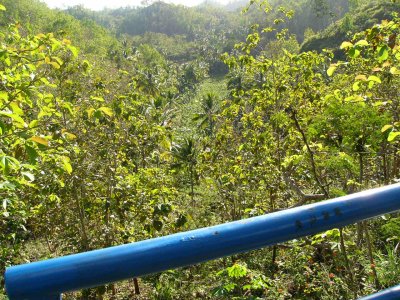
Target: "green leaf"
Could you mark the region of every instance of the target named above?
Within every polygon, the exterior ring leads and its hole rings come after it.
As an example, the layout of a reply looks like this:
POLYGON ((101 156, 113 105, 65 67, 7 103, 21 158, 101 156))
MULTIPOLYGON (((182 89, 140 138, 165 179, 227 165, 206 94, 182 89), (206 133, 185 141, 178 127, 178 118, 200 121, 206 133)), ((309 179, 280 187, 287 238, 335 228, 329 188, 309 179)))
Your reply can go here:
POLYGON ((77 48, 73 46, 69 45, 67 46, 69 50, 70 50, 74 57, 77 57, 78 56, 78 52, 79 52, 77 48))
POLYGON ((26 152, 28 155, 30 163, 34 164, 36 163, 36 159, 39 155, 36 150, 32 147, 28 145, 25 145, 25 148, 26 152))
POLYGON ((252 289, 252 285, 248 284, 243 286, 243 290, 248 291, 246 290, 251 290, 252 289))
POLYGON ((63 169, 69 174, 71 174, 73 170, 71 165, 70 162, 70 158, 66 156, 62 156, 61 158, 63 165, 63 169))
POLYGON ((348 55, 352 58, 356 58, 360 55, 360 51, 358 49, 354 48, 353 48, 349 50, 348 55))
POLYGON ((353 45, 351 42, 349 42, 346 41, 342 43, 340 47, 340 49, 346 49, 354 46, 353 45))
POLYGON ((77 138, 77 136, 71 133, 67 132, 63 132, 64 137, 68 140, 73 140, 77 138))
POLYGON ((231 292, 236 288, 237 284, 233 283, 229 283, 223 286, 223 287, 227 292, 231 292))
POLYGON ((51 65, 56 69, 60 69, 60 65, 56 62, 49 62, 50 66, 51 65))
POLYGON ((332 65, 328 68, 327 73, 327 75, 331 77, 336 69, 337 69, 337 65, 332 65))
POLYGON ((104 98, 100 97, 91 96, 90 98, 93 100, 95 100, 99 102, 104 102, 105 101, 104 98))
POLYGON ((34 136, 29 139, 39 144, 46 146, 48 146, 48 140, 45 139, 41 137, 37 136, 34 136))
POLYGON ((35 180, 35 178, 33 174, 29 172, 21 172, 21 174, 25 177, 30 181, 31 181, 31 182, 35 180))
POLYGON ((11 65, 11 59, 8 57, 7 56, 4 60, 4 61, 8 67, 9 66, 11 65))
POLYGON ((0 157, 0 166, 2 167, 3 171, 4 174, 7 175, 9 173, 10 169, 16 169, 18 168, 20 164, 18 160, 13 157, 4 155, 0 157))
POLYGON ((50 47, 52 47, 52 51, 54 52, 60 48, 61 46, 62 45, 58 42, 53 42, 52 46, 50 47))
POLYGON ((241 278, 246 276, 248 271, 246 267, 240 264, 235 264, 231 267, 229 267, 227 268, 228 272, 228 276, 234 278, 241 278))
POLYGON ((379 83, 381 83, 381 79, 379 77, 372 75, 370 76, 369 76, 367 80, 369 81, 373 81, 379 83))
POLYGON ((392 131, 393 132, 390 132, 387 140, 390 142, 394 141, 396 138, 396 137, 400 135, 400 132, 396 132, 392 131))
POLYGON ((361 82, 357 81, 353 84, 352 90, 353 88, 353 91, 358 91, 360 88, 360 83, 361 82))
POLYGON ((0 4, 0 11, 5 11, 6 10, 5 6, 4 6, 0 4))
POLYGON ((11 108, 13 112, 14 113, 20 116, 23 116, 24 115, 24 111, 19 107, 18 103, 14 102, 13 101, 10 105, 11 108))
POLYGON ((4 181, 6 182, 1 182, 0 185, 0 190, 3 189, 11 190, 15 190, 16 189, 16 185, 12 183, 8 182, 10 181, 4 181))
POLYGON ((50 87, 54 87, 53 88, 57 87, 57 85, 50 83, 47 78, 43 77, 40 79, 45 85, 46 85, 50 87))
POLYGON ((365 75, 359 74, 361 75, 357 75, 355 78, 355 80, 363 81, 367 81, 367 77, 365 75))
POLYGON ((166 150, 169 151, 171 150, 171 143, 167 138, 163 138, 165 139, 162 139, 160 143, 161 147, 166 150))
POLYGON ((26 125, 25 121, 19 116, 16 114, 9 111, 0 111, 0 115, 3 115, 12 119, 17 123, 16 126, 19 127, 25 127, 26 125))
POLYGON ((8 101, 9 97, 7 92, 4 91, 0 91, 0 100, 8 101))
POLYGON ((95 112, 95 109, 94 108, 90 108, 86 110, 87 113, 89 118, 91 118, 92 117, 94 112, 95 112))
POLYGON ((29 124, 29 128, 34 128, 38 126, 38 120, 32 120, 29 124))
POLYGON ((97 110, 100 111, 107 115, 107 116, 111 117, 113 116, 113 112, 111 108, 107 107, 101 107, 97 110))
POLYGON ((382 133, 387 131, 389 129, 393 128, 393 125, 385 125, 381 130, 382 133))
POLYGON ((379 48, 378 49, 378 59, 381 63, 382 62, 388 59, 389 55, 389 49, 387 45, 386 45, 384 46, 383 46, 379 48))
POLYGON ((359 41, 354 45, 357 46, 367 46, 370 44, 365 40, 361 40, 359 41))
POLYGON ((390 70, 390 73, 393 75, 400 75, 400 69, 399 71, 396 67, 392 67, 390 70))
POLYGON ((69 102, 64 102, 61 104, 61 108, 62 107, 68 110, 68 112, 72 115, 74 114, 73 107, 73 105, 69 102))

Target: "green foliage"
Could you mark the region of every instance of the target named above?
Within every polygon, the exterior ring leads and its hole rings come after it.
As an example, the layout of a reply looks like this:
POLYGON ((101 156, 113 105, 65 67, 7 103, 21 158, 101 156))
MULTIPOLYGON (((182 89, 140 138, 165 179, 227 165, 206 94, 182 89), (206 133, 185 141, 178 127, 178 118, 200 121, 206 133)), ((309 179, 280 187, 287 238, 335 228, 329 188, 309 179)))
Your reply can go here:
MULTIPOLYGON (((246 14, 233 20, 234 13, 208 4, 191 9, 158 2, 148 7, 92 12, 76 7, 65 12, 49 10, 42 4, 24 1, 7 1, 0 9, 7 17, 0 34, 0 217, 0 268, 27 261, 112 246, 258 215, 343 195, 394 181, 400 176, 398 145, 399 129, 399 20, 396 16, 338 43, 343 55, 341 61, 329 51, 299 53, 298 41, 308 27, 308 36, 351 10, 357 18, 348 17, 340 31, 358 30, 362 1, 339 2, 325 1, 251 1, 246 14), (98 23, 120 34, 119 41, 98 23), (245 25, 248 20, 261 21, 249 29, 245 25), (303 16, 315 16, 307 21, 297 24, 303 16), (317 14, 321 21, 311 25, 317 14), (240 36, 244 42, 233 45, 240 36), (14 17, 22 22, 12 24, 14 17)), ((394 214, 371 222, 328 231, 273 247, 143 278, 140 282, 145 298, 170 299, 351 299, 399 282, 399 217, 394 214)), ((68 295, 72 298, 130 297, 130 284, 126 283, 116 288, 112 285, 68 295)), ((381 3, 368 7, 386 16, 396 7, 381 3)))
POLYGON ((1 225, 1 242, 4 246, 0 260, 1 269, 11 263, 21 244, 27 236, 27 223, 30 217, 35 217, 33 201, 29 201, 40 189, 39 178, 44 166, 54 166, 56 173, 64 173, 56 168, 57 164, 63 164, 63 169, 68 173, 72 172, 72 168, 69 163, 68 152, 61 146, 56 146, 64 143, 62 135, 56 132, 62 128, 56 124, 61 124, 61 119, 70 115, 63 109, 72 105, 67 99, 61 99, 57 94, 53 94, 54 86, 51 82, 56 82, 58 72, 63 72, 74 59, 73 49, 67 40, 60 41, 54 38, 52 34, 31 36, 25 37, 21 36, 17 26, 11 26, 7 32, 1 36, 1 67, 2 89, 0 102, 1 112, 0 122, 2 139, 1 162, 2 175, 1 180, 1 191, 4 195, 1 225))
POLYGON ((400 219, 398 218, 390 218, 387 223, 381 226, 381 232, 386 240, 392 240, 400 242, 400 219))
POLYGON ((366 29, 383 20, 392 19, 392 14, 400 11, 400 7, 398 3, 394 3, 390 1, 360 1, 358 4, 353 1, 350 8, 351 13, 346 14, 343 18, 337 21, 319 33, 306 39, 302 45, 300 51, 312 51, 310 50, 322 51, 322 49, 335 49, 335 56, 340 59, 343 59, 343 53, 338 49, 343 40, 345 40, 355 33, 366 29))
MULTIPOLYGON (((62 39, 64 38, 72 40, 75 45, 79 45, 84 51, 86 55, 104 55, 110 44, 117 42, 116 38, 111 35, 109 31, 99 25, 92 20, 84 20, 80 21, 74 18, 62 11, 51 10, 43 3, 37 0, 32 1, 24 0, 12 1, 14 0, 4 0, 2 2, 7 9, 5 13, 5 20, 10 20, 13 22, 20 22, 26 26, 28 25, 27 31, 31 32, 35 34, 42 33, 53 33, 56 38, 62 39)), ((1 28, 6 28, 9 23, 0 23, 1 28)))

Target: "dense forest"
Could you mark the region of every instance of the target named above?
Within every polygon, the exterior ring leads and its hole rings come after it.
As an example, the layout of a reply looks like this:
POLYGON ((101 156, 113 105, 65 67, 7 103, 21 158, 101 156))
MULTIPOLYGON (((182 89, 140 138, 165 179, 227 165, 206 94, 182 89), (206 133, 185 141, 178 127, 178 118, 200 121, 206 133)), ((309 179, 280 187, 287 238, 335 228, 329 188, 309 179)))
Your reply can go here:
MULTIPOLYGON (((306 0, 236 1, 224 6, 209 1, 192 8, 156 1, 144 6, 92 11, 78 5, 65 10, 51 9, 38 0, 0 0, 0 210, 0 299, 7 299, 4 287, 4 270, 8 266, 123 244, 246 218, 311 203, 397 182, 400 177, 400 4, 394 1, 350 0, 306 0)), ((63 299, 354 299, 400 283, 400 218, 398 214, 388 215, 259 250, 192 266, 64 295, 63 299)))

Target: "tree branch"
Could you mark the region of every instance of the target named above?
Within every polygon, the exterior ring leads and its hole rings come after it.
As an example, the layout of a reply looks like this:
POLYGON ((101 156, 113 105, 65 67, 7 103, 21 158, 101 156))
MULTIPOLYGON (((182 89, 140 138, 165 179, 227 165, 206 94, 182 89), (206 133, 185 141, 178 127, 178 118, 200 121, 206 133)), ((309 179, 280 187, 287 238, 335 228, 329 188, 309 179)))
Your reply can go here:
POLYGON ((308 202, 309 201, 318 200, 322 200, 325 198, 325 194, 305 194, 298 186, 294 181, 293 179, 288 176, 284 171, 283 173, 283 178, 285 182, 301 199, 298 203, 294 204, 291 208, 300 206, 308 202))
POLYGON ((315 161, 314 157, 314 153, 311 149, 307 140, 307 138, 298 121, 295 111, 292 111, 292 118, 298 131, 299 131, 302 136, 303 141, 306 146, 308 152, 310 156, 310 159, 312 168, 312 172, 315 180, 320 188, 323 192, 325 197, 328 197, 328 192, 325 186, 322 184, 318 175, 315 161))

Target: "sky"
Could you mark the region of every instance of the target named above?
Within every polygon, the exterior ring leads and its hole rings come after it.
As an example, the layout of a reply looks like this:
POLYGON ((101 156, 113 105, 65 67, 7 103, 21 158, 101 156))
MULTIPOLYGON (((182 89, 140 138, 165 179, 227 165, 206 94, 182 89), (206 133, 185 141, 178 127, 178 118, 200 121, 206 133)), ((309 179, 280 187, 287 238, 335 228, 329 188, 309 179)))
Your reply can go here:
MULTIPOLYGON (((80 5, 81 4, 90 9, 95 10, 100 10, 106 7, 109 8, 116 8, 130 6, 137 6, 141 5, 142 0, 40 0, 46 3, 49 7, 54 8, 66 8, 70 6, 80 5)), ((194 6, 199 4, 205 0, 163 0, 166 2, 178 4, 182 4, 188 6, 194 6)), ((218 2, 226 4, 230 0, 218 0, 218 2)))

